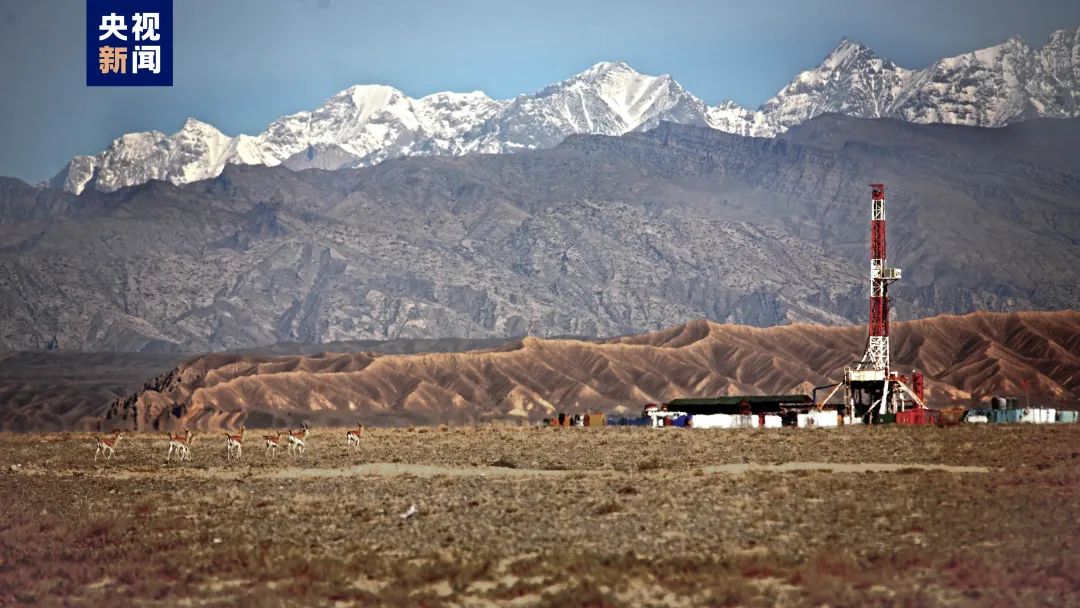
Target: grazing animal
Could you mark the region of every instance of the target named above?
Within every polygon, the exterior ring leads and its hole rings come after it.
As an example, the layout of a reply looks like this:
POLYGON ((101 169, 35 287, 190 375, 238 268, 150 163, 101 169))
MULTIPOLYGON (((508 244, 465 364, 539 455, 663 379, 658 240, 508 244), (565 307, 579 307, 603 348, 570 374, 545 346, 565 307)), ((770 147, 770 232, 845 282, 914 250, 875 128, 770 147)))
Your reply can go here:
POLYGON ((232 457, 234 452, 237 460, 241 459, 243 442, 246 430, 245 426, 241 426, 240 434, 236 435, 229 434, 228 432, 225 433, 227 450, 227 458, 232 457))
POLYGON ((116 445, 122 436, 122 433, 118 428, 109 435, 99 436, 97 439, 94 461, 96 462, 100 454, 107 452, 106 462, 110 461, 114 454, 114 450, 116 445))
POLYGON ((187 431, 187 436, 183 442, 182 445, 183 450, 181 455, 183 460, 191 461, 191 447, 197 432, 187 431))
POLYGON ((191 430, 185 429, 185 435, 167 433, 168 439, 168 446, 167 461, 171 461, 171 457, 175 451, 181 460, 183 460, 187 441, 191 435, 191 430))
POLYGON ((347 445, 357 448, 360 446, 360 441, 364 431, 364 425, 359 423, 357 429, 350 430, 346 433, 347 445))
POLYGON ((278 449, 282 432, 278 431, 276 435, 264 435, 263 438, 265 441, 267 455, 272 454, 275 458, 278 449))
POLYGON ((290 453, 297 452, 302 455, 305 447, 305 441, 308 435, 309 431, 308 425, 305 423, 299 431, 288 430, 288 440, 290 453))

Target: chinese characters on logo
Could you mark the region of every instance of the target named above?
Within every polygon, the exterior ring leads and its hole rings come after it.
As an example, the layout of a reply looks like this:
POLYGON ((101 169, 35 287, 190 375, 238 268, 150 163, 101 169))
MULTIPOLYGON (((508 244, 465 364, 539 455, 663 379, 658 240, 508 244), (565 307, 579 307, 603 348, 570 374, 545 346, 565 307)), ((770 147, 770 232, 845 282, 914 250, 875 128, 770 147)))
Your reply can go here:
MULTIPOLYGON (((134 56, 131 63, 131 73, 137 73, 141 70, 148 70, 156 75, 161 72, 161 45, 134 45, 134 56)), ((107 45, 99 46, 100 71, 103 75, 110 72, 123 74, 127 73, 127 47, 115 47, 107 45)), ((136 42, 161 40, 157 30, 160 17, 158 13, 134 13, 131 31, 136 42)), ((99 41, 105 41, 113 36, 124 41, 128 39, 125 33, 126 27, 124 15, 111 14, 103 16, 99 29, 103 32, 99 37, 99 41)))
POLYGON ((171 85, 172 0, 87 0, 88 46, 87 85, 171 85))

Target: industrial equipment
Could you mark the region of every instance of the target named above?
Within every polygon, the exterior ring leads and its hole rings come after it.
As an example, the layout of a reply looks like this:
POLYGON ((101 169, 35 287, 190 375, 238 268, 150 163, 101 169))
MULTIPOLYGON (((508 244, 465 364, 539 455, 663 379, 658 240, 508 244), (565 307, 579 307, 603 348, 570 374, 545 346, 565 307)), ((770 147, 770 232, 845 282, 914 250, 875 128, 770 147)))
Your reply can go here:
POLYGON ((885 184, 871 183, 870 267, 870 311, 867 343, 861 359, 845 369, 842 381, 816 389, 814 397, 818 409, 822 409, 829 400, 843 389, 844 400, 843 409, 846 415, 860 418, 867 422, 877 422, 892 417, 895 413, 914 408, 924 408, 923 375, 916 370, 909 379, 890 368, 889 313, 891 301, 888 295, 889 285, 901 279, 901 269, 888 267, 886 249, 885 184), (816 392, 822 389, 832 389, 824 399, 818 402, 816 392))

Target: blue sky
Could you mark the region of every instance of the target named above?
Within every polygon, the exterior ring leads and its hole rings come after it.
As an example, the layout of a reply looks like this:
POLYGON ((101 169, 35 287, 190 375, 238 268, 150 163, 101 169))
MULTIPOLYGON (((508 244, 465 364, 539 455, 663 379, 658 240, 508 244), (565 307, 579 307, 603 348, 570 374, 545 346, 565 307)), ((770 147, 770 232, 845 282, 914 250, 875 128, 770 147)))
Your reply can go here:
POLYGON ((229 134, 258 132, 279 115, 315 107, 338 90, 360 83, 390 84, 415 97, 442 90, 482 90, 494 97, 509 98, 570 76, 601 60, 624 60, 643 73, 670 73, 689 90, 711 104, 727 99, 755 108, 799 71, 817 64, 845 35, 906 67, 923 67, 935 59, 995 44, 1017 33, 1034 46, 1042 46, 1052 30, 1080 26, 1080 1, 953 0, 889 2, 827 0, 726 2, 720 1, 545 1, 175 0, 175 86, 168 88, 89 88, 85 87, 84 0, 0 0, 0 159, 0 174, 37 182, 54 174, 72 155, 97 153, 123 132, 154 129, 173 133, 189 115, 207 121, 229 134))

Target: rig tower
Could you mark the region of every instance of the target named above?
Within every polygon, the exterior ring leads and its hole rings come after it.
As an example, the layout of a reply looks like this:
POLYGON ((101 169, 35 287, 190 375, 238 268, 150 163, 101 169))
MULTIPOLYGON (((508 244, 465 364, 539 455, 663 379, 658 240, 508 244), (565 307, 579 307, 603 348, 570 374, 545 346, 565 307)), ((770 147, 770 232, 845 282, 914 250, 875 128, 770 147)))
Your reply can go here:
POLYGON ((889 307, 888 286, 901 278, 901 269, 887 267, 885 207, 885 186, 881 184, 871 184, 871 193, 872 203, 870 241, 871 246, 869 331, 867 348, 859 364, 873 370, 882 371, 887 377, 889 370, 889 307))
POLYGON ((885 186, 879 183, 871 184, 870 263, 869 331, 865 350, 860 360, 844 370, 844 381, 818 389, 833 389, 818 405, 819 409, 844 386, 844 409, 846 414, 862 418, 868 422, 879 420, 883 415, 914 407, 924 408, 923 397, 923 378, 921 373, 914 372, 909 386, 907 377, 893 371, 890 366, 889 323, 890 299, 888 295, 888 286, 901 278, 901 269, 888 267, 886 249, 885 186))

